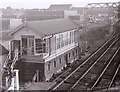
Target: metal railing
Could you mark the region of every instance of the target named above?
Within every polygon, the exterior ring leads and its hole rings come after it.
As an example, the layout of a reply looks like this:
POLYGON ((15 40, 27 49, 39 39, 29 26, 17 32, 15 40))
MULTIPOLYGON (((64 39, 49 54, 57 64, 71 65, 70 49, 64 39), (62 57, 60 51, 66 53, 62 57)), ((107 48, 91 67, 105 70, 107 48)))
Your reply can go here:
POLYGON ((21 56, 19 51, 16 56, 13 52, 10 51, 7 57, 6 58, 6 59, 1 70, 1 75, 3 75, 6 69, 7 73, 8 73, 7 78, 8 78, 6 82, 7 84, 7 86, 3 88, 6 88, 3 90, 7 90, 11 85, 11 80, 12 82, 11 78, 12 80, 14 73, 14 64, 15 66, 17 59, 18 61, 21 56), (14 54, 13 57, 13 61, 12 58, 12 54, 14 54), (8 64, 8 63, 11 63, 9 67, 8 64), (7 71, 7 70, 8 70, 9 71, 7 71))

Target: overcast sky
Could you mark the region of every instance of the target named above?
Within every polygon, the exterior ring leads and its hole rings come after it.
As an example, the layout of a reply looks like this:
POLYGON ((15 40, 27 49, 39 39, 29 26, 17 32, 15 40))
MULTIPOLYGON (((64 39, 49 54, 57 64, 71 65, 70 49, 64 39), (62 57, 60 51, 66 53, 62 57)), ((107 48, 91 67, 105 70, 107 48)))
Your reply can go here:
POLYGON ((85 6, 89 3, 99 3, 112 2, 116 2, 120 1, 120 0, 0 0, 0 7, 5 8, 9 6, 13 8, 30 8, 28 9, 33 8, 47 8, 52 4, 72 4, 72 5, 77 7, 78 6, 85 6))

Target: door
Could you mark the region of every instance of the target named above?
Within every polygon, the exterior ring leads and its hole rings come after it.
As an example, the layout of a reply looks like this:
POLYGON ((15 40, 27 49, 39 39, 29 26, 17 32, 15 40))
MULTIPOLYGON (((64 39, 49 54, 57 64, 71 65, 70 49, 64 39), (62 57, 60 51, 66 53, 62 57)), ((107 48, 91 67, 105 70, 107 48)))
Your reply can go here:
POLYGON ((28 47, 27 51, 27 55, 34 55, 34 39, 32 38, 28 38, 28 45, 27 49, 28 47))
POLYGON ((20 40, 12 40, 11 43, 11 57, 13 60, 14 56, 18 57, 19 54, 20 56, 20 40))
POLYGON ((22 36, 22 55, 34 55, 34 36, 33 36, 25 35, 27 36, 22 36))
POLYGON ((22 55, 27 55, 27 38, 22 38, 22 55))
POLYGON ((67 53, 64 57, 66 63, 68 66, 68 55, 67 53))

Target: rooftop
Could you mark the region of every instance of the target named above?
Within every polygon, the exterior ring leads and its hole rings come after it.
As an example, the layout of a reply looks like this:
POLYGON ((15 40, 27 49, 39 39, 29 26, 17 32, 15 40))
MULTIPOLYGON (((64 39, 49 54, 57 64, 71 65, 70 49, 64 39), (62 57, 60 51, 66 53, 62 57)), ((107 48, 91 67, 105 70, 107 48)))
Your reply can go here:
POLYGON ((54 10, 64 10, 62 11, 66 10, 69 10, 71 8, 72 4, 53 4, 47 9, 54 10))
MULTIPOLYGON (((81 27, 81 26, 69 19, 55 19, 53 20, 36 21, 28 22, 26 24, 26 27, 32 28, 31 27, 36 31, 38 31, 36 32, 42 34, 43 37, 49 35, 55 34, 67 31, 74 29, 82 28, 81 27)), ((19 28, 17 28, 14 30, 13 31, 11 34, 14 34, 17 30, 18 32, 19 28)), ((23 26, 25 26, 24 24, 23 26)))
POLYGON ((3 55, 8 53, 8 51, 4 46, 0 44, 0 55, 3 55))

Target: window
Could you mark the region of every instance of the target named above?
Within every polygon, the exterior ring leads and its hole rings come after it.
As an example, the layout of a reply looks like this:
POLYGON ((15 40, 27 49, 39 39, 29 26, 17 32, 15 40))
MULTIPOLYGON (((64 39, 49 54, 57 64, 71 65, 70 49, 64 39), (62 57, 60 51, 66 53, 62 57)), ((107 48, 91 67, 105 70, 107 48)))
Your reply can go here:
POLYGON ((72 31, 71 34, 71 43, 75 42, 74 41, 74 31, 72 31))
POLYGON ((46 48, 45 41, 46 40, 42 41, 42 53, 45 53, 46 52, 46 48))
POLYGON ((26 38, 22 38, 22 53, 23 55, 27 55, 27 39, 26 38))
POLYGON ((46 39, 46 53, 50 52, 49 51, 49 39, 46 39))
POLYGON ((64 61, 66 61, 66 55, 64 55, 64 61))
POLYGON ((64 32, 63 35, 63 40, 64 46, 68 45, 68 36, 67 32, 64 32))
POLYGON ((34 40, 35 39, 31 38, 26 39, 28 40, 27 53, 29 55, 34 55, 34 40))
POLYGON ((11 43, 11 51, 15 50, 14 49, 13 41, 11 41, 10 45, 11 43))
POLYGON ((50 54, 53 54, 55 52, 56 46, 56 37, 54 36, 49 39, 50 49, 50 54))
POLYGON ((63 34, 60 35, 60 39, 61 47, 65 46, 64 45, 63 38, 63 34))
POLYGON ((56 61, 52 62, 54 63, 54 67, 56 67, 56 61))
POLYGON ((46 48, 45 50, 46 47, 45 44, 45 41, 43 41, 40 39, 35 39, 36 47, 36 53, 45 53, 46 48))
POLYGON ((69 31, 68 34, 68 44, 71 44, 71 31, 69 31))
POLYGON ((70 33, 70 43, 72 43, 73 36, 72 35, 72 30, 70 33))
POLYGON ((70 55, 71 55, 69 52, 69 57, 70 59, 70 55))
POLYGON ((35 39, 36 47, 36 53, 42 53, 42 46, 41 41, 42 43, 41 39, 35 39))
POLYGON ((77 48, 76 51, 76 56, 78 52, 77 53, 77 48))
POLYGON ((66 32, 65 35, 66 36, 65 39, 65 45, 68 45, 68 32, 66 32))
POLYGON ((50 69, 50 64, 48 64, 48 72, 50 69))
POLYGON ((56 37, 57 49, 61 48, 60 47, 60 35, 58 35, 60 34, 56 35, 56 37))
POLYGON ((59 64, 61 64, 61 58, 59 58, 59 64))
POLYGON ((72 51, 72 54, 74 58, 74 51, 72 51))

